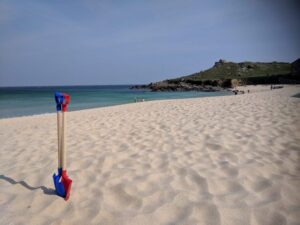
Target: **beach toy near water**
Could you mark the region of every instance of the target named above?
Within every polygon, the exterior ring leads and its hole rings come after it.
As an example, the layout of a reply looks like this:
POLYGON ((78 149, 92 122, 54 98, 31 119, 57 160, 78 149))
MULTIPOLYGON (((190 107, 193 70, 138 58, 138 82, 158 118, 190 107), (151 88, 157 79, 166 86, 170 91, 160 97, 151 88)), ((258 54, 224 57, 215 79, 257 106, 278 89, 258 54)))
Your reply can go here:
POLYGON ((66 117, 67 107, 70 101, 70 97, 68 94, 56 92, 55 95, 56 107, 57 111, 58 145, 58 172, 57 176, 54 172, 53 177, 54 184, 56 191, 57 195, 58 195, 68 200, 70 193, 72 182, 72 180, 68 177, 66 169, 66 149, 65 145, 66 121, 66 117))
POLYGON ((55 95, 56 106, 57 112, 57 124, 58 142, 58 171, 57 176, 54 172, 53 177, 54 184, 56 191, 57 195, 64 197, 65 195, 65 190, 62 182, 60 182, 61 180, 62 173, 61 154, 61 134, 62 126, 61 128, 62 112, 62 106, 64 99, 62 94, 58 92, 56 92, 55 95))

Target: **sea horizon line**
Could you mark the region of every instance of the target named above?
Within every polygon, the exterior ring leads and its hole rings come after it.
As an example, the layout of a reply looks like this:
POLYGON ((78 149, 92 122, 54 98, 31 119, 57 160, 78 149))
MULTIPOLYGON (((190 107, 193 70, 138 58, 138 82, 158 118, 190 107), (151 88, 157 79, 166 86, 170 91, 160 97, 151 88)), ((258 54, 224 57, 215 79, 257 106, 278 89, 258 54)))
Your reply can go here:
POLYGON ((87 84, 81 85, 32 85, 26 86, 28 85, 22 86, 0 86, 0 88, 36 88, 57 87, 89 87, 106 86, 127 86, 140 85, 144 85, 141 83, 139 84, 95 84, 91 85, 87 84))

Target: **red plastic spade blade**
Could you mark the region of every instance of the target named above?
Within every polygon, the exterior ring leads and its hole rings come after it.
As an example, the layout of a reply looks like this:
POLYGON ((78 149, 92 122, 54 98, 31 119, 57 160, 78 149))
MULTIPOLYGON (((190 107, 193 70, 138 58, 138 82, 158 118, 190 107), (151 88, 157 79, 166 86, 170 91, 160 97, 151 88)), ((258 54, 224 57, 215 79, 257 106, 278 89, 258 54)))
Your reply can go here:
POLYGON ((63 170, 62 173, 62 177, 61 181, 63 184, 65 191, 65 200, 67 201, 69 198, 71 189, 72 181, 67 175, 67 171, 65 170, 63 170))

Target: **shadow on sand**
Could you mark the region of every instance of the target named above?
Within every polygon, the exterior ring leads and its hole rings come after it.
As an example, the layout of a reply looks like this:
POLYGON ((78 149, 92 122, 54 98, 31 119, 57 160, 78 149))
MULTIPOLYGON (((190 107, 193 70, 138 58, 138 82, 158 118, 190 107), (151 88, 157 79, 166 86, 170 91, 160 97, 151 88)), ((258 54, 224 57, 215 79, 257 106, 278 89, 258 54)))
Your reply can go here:
POLYGON ((31 191, 38 190, 36 189, 40 189, 45 193, 43 194, 50 195, 56 195, 56 193, 54 189, 45 187, 46 186, 33 187, 28 184, 24 181, 20 181, 18 182, 11 178, 4 175, 0 175, 0 180, 4 180, 10 183, 11 184, 16 185, 14 184, 19 184, 31 191))

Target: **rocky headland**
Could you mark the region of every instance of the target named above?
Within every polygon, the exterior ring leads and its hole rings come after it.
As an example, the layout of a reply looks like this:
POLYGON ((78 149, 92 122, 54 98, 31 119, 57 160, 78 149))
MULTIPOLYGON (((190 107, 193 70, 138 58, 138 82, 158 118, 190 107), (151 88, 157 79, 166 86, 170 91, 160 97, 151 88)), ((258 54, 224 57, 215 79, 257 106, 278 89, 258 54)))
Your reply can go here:
POLYGON ((149 89, 153 91, 218 91, 242 85, 272 84, 300 84, 300 58, 292 63, 280 62, 247 62, 249 61, 237 63, 228 61, 221 59, 214 64, 214 66, 209 69, 202 71, 193 74, 172 79, 165 80, 144 85, 137 85, 130 87, 133 89, 149 89))

